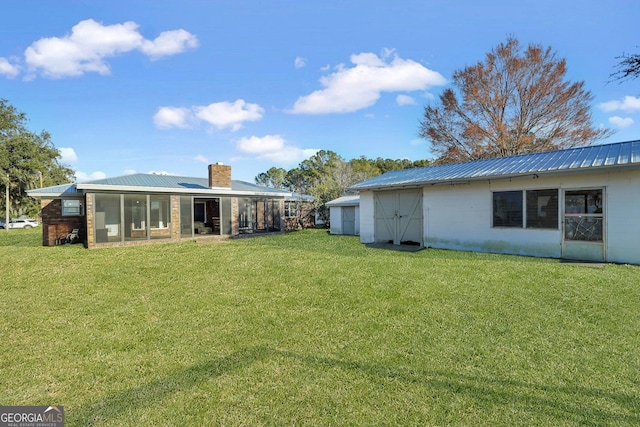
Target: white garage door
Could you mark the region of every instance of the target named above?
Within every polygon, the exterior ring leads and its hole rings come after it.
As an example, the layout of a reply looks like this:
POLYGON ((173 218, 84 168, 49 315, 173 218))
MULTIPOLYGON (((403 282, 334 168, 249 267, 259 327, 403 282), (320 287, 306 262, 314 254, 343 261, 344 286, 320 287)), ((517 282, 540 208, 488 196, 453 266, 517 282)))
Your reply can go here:
POLYGON ((384 192, 376 192, 374 195, 375 224, 374 225, 375 241, 392 243, 397 245, 402 244, 413 244, 422 245, 423 238, 422 233, 423 214, 422 211, 422 192, 420 188, 413 190, 392 191, 384 192))

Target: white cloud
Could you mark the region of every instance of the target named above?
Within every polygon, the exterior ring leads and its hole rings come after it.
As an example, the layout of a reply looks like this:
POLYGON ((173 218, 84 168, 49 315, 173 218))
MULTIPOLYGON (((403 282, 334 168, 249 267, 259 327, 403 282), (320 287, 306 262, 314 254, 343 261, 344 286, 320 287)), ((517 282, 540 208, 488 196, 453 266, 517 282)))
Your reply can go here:
POLYGON ((240 139, 237 144, 238 150, 246 154, 259 154, 261 155, 266 153, 278 151, 284 148, 286 141, 279 135, 267 135, 263 137, 258 137, 254 136, 247 138, 245 137, 240 139))
POLYGON ((187 128, 192 124, 202 121, 209 123, 219 129, 229 128, 234 132, 242 128, 244 122, 251 121, 257 121, 263 118, 265 110, 260 105, 249 103, 241 99, 231 102, 219 102, 210 104, 206 106, 193 106, 189 108, 181 107, 161 107, 153 118, 156 127, 162 129, 166 129, 174 127, 187 128))
POLYGON ((153 120, 155 124, 158 128, 165 129, 173 127, 185 128, 189 127, 192 115, 189 109, 177 107, 160 107, 157 113, 154 115, 153 120))
POLYGON ((256 136, 241 138, 237 143, 237 149, 243 154, 256 156, 257 159, 264 160, 268 160, 280 165, 294 165, 313 155, 319 151, 319 149, 303 149, 289 145, 285 139, 279 135, 267 135, 263 137, 256 136))
POLYGON ((138 26, 135 22, 129 21, 122 24, 104 25, 91 19, 87 19, 78 23, 71 29, 71 33, 61 37, 54 37, 42 38, 34 42, 25 50, 25 60, 30 72, 34 74, 39 71, 44 77, 57 78, 82 75, 87 72, 95 72, 103 75, 111 73, 109 65, 105 60, 123 53, 139 50, 153 59, 182 52, 190 48, 195 48, 198 44, 197 37, 184 30, 179 30, 163 32, 154 40, 147 40, 138 32, 138 26))
POLYGON ((195 161, 203 163, 208 164, 210 163, 208 158, 200 154, 199 154, 194 157, 194 159, 195 161))
POLYGON ((409 105, 413 105, 417 103, 416 102, 414 98, 410 96, 401 94, 396 97, 396 101, 399 106, 409 105))
POLYGON ((305 68, 307 59, 299 56, 295 58, 294 63, 294 67, 297 69, 305 68))
POLYGON ((134 169, 127 169, 123 171, 124 175, 132 175, 137 173, 138 172, 134 169))
POLYGON ((149 56, 152 59, 158 59, 162 57, 180 53, 189 48, 196 48, 198 45, 198 41, 197 37, 182 29, 176 30, 163 32, 153 41, 145 40, 141 47, 142 52, 149 56))
POLYGON ((626 128, 634 124, 634 120, 631 118, 624 118, 617 116, 613 116, 608 119, 609 123, 621 129, 626 128))
POLYGON ((205 121, 219 129, 231 128, 232 131, 236 131, 242 127, 243 122, 248 121, 258 121, 264 116, 264 109, 257 104, 246 103, 243 99, 239 99, 232 103, 226 102, 213 103, 206 106, 196 106, 192 107, 196 117, 201 120, 205 121))
POLYGON ((76 181, 79 182, 95 180, 102 179, 106 178, 106 174, 104 172, 98 171, 93 172, 89 174, 86 173, 81 171, 76 171, 75 174, 76 181))
POLYGON ((597 106, 605 112, 622 111, 628 113, 640 111, 640 97, 625 96, 622 101, 614 100, 602 103, 597 106))
POLYGON ((11 64, 6 58, 0 57, 0 75, 4 75, 10 78, 14 78, 18 75, 20 71, 18 66, 11 64))
POLYGON ((64 147, 59 148, 59 149, 61 157, 61 163, 68 164, 72 164, 77 162, 78 160, 77 154, 73 148, 65 147, 64 147))
POLYGON ((341 64, 337 66, 335 72, 320 79, 323 89, 317 90, 308 95, 300 97, 289 112, 295 114, 320 114, 353 112, 374 105, 381 96, 382 92, 398 92, 423 91, 432 86, 444 85, 447 81, 442 75, 423 66, 416 62, 400 58, 391 50, 385 50, 380 57, 372 53, 363 53, 351 55, 351 62, 354 66, 349 68, 341 64))

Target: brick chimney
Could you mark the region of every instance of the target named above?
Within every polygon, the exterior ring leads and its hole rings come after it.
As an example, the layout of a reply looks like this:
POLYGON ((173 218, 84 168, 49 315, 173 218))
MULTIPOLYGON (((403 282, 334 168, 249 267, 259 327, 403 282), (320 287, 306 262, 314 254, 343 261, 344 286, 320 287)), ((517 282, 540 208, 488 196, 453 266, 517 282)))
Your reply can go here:
POLYGON ((224 165, 221 163, 214 164, 210 164, 208 167, 209 177, 209 187, 222 188, 231 188, 231 166, 224 165))

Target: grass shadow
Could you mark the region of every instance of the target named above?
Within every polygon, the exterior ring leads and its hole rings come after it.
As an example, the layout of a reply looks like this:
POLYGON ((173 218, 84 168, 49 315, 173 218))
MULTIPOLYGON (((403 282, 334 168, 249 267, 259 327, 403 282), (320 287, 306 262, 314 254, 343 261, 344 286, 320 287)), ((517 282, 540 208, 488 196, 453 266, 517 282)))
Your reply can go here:
POLYGON ((541 414, 555 418, 559 424, 570 423, 600 425, 640 425, 640 397, 623 393, 613 393, 609 391, 577 386, 546 385, 462 374, 451 371, 432 371, 364 363, 327 357, 299 354, 294 352, 274 350, 264 347, 249 347, 226 356, 187 368, 137 387, 121 391, 88 403, 76 409, 69 408, 67 419, 74 424, 93 425, 108 421, 114 422, 126 414, 154 404, 169 395, 187 390, 209 380, 271 358, 291 359, 317 370, 336 368, 346 371, 353 371, 360 377, 365 376, 409 384, 416 384, 443 394, 457 395, 480 402, 486 407, 508 406, 524 413, 529 413, 534 419, 541 414), (606 402, 596 406, 585 406, 574 402, 584 402, 587 398, 606 402), (617 413, 613 407, 625 408, 617 413))

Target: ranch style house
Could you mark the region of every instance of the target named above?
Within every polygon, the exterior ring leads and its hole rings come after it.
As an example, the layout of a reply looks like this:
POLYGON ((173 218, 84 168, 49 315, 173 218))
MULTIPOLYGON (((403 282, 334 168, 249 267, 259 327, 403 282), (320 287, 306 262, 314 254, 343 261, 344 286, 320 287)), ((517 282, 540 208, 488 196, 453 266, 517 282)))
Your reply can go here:
POLYGON ((67 235, 75 230, 87 248, 135 245, 189 239, 231 237, 249 234, 272 232, 280 232, 314 226, 315 214, 312 197, 231 179, 231 167, 223 164, 213 164, 208 167, 208 178, 199 178, 154 174, 137 174, 47 187, 28 191, 29 195, 41 201, 43 234, 43 246, 51 246, 61 243, 67 235))

